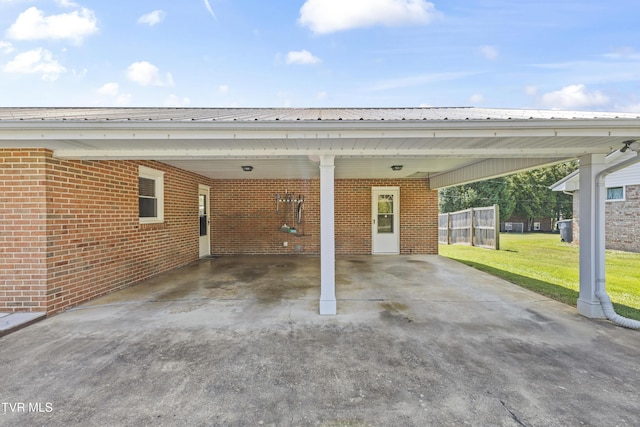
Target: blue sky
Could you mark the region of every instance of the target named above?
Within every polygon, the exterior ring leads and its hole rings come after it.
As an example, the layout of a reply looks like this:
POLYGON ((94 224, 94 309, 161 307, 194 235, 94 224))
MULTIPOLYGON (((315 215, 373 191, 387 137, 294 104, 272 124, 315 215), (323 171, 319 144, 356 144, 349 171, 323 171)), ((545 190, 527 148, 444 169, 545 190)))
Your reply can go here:
POLYGON ((458 106, 640 112, 640 3, 636 0, 582 1, 562 0, 211 0, 0 0, 0 106, 263 107, 377 107, 458 106))

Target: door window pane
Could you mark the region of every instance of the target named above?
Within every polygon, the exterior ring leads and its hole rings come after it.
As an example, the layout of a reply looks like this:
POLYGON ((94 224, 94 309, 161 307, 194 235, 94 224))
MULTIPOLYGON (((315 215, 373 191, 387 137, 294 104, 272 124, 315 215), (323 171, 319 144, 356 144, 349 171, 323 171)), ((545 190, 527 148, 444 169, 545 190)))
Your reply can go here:
POLYGON ((394 232, 393 227, 393 215, 379 214, 378 216, 378 220, 377 225, 378 233, 392 233, 394 232))
POLYGON ((378 210, 377 227, 378 233, 394 233, 394 205, 393 207, 394 199, 393 201, 394 196, 391 194, 382 194, 378 196, 378 210))
POLYGON ((200 196, 199 194, 199 215, 202 216, 207 214, 206 203, 206 195, 201 194, 200 196))
POLYGON ((207 197, 203 194, 199 194, 199 206, 200 228, 200 236, 207 236, 207 197))

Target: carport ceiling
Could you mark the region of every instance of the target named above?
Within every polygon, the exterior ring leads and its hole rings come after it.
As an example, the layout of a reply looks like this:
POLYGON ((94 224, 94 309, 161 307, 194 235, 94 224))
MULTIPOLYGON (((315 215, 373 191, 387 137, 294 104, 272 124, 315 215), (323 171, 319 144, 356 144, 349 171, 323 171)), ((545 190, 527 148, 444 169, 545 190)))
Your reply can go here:
POLYGON ((464 108, 332 109, 280 109, 58 108, 0 108, 0 148, 47 148, 53 150, 55 156, 72 159, 144 159, 161 161, 208 177, 229 179, 302 178, 318 178, 320 155, 335 156, 335 178, 383 178, 430 177, 433 187, 441 187, 505 174, 590 154, 606 154, 622 146, 623 141, 640 137, 640 119, 637 114, 464 108), (252 172, 245 172, 240 168, 245 165, 253 166, 252 172), (391 165, 403 165, 402 171, 392 171, 391 165))

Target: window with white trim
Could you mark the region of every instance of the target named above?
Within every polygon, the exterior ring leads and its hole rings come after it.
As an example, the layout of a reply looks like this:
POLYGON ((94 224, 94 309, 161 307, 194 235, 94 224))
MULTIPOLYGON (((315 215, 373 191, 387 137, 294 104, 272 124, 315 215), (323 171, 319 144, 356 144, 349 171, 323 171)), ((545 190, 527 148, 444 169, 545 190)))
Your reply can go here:
POLYGON ((620 186, 621 187, 611 187, 606 189, 607 193, 606 198, 607 201, 621 201, 625 200, 624 187, 620 186))
POLYGON ((139 165, 138 191, 139 197, 139 219, 140 223, 162 223, 164 220, 164 172, 139 165))

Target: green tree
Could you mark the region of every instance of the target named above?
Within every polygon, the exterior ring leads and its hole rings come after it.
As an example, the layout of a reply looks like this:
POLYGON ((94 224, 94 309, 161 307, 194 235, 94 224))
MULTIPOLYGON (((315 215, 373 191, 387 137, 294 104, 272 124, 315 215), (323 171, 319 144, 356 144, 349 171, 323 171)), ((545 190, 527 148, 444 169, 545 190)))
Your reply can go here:
POLYGON ((559 219, 572 217, 572 196, 552 191, 548 187, 577 169, 578 165, 577 160, 564 163, 507 176, 443 189, 439 193, 439 207, 441 213, 453 212, 474 207, 490 206, 494 204, 499 205, 501 220, 505 220, 515 215, 527 218, 528 230, 532 230, 534 218, 548 218, 559 219))
POLYGON ((509 177, 503 177, 442 189, 439 193, 439 208, 441 213, 453 212, 468 209, 474 207, 482 207, 491 206, 495 204, 499 206, 501 219, 510 217, 515 206, 514 200, 511 196, 511 183, 509 177))
POLYGON ((530 231, 533 226, 534 218, 551 218, 556 220, 572 217, 572 196, 552 191, 548 187, 577 169, 578 163, 573 161, 520 173, 511 176, 512 188, 512 195, 515 205, 513 214, 527 218, 527 226, 530 231))

